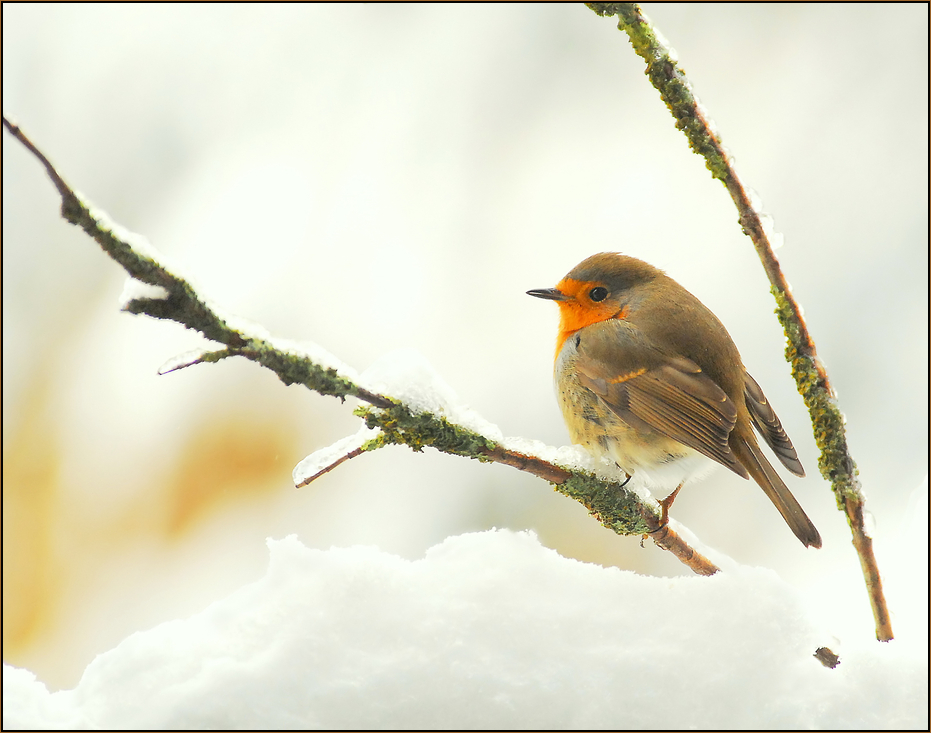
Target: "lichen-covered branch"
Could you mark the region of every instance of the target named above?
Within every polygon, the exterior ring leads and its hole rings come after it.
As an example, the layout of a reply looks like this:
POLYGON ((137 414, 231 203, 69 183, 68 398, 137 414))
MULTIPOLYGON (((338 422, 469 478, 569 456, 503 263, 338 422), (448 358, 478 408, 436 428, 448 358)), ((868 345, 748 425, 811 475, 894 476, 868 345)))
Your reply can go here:
POLYGON ((877 638, 883 641, 892 639, 892 631, 870 539, 862 524, 864 500, 855 463, 848 449, 843 417, 824 367, 818 358, 813 340, 772 248, 763 216, 752 201, 691 85, 658 32, 636 3, 586 3, 592 10, 603 16, 617 16, 619 29, 626 33, 635 51, 646 62, 646 74, 675 118, 676 127, 684 132, 693 151, 702 156, 713 177, 723 182, 738 209, 740 226, 752 241, 769 279, 777 305, 776 312, 788 340, 786 351, 798 389, 809 411, 816 441, 820 450, 819 465, 822 476, 831 483, 838 505, 846 514, 861 561, 873 611, 877 638))
POLYGON ((672 553, 697 574, 710 575, 719 570, 713 563, 692 548, 662 520, 660 514, 618 483, 605 481, 585 472, 561 467, 537 457, 511 451, 492 440, 460 426, 449 423, 445 418, 413 412, 404 405, 396 405, 385 410, 375 410, 363 407, 356 411, 370 428, 379 428, 382 432, 377 440, 385 444, 405 444, 417 451, 428 445, 444 452, 476 459, 481 461, 502 463, 536 475, 554 484, 557 491, 583 504, 596 519, 606 527, 621 535, 651 535, 658 546, 672 553))
POLYGON ((428 412, 416 411, 391 397, 373 392, 336 367, 329 366, 295 348, 291 348, 219 313, 217 308, 204 299, 189 282, 165 266, 159 253, 138 237, 109 221, 106 215, 90 206, 66 183, 53 166, 20 129, 3 118, 4 127, 40 160, 62 197, 62 217, 81 228, 134 279, 164 289, 164 297, 135 297, 126 302, 124 311, 176 322, 200 333, 223 347, 174 361, 160 372, 167 373, 199 363, 210 363, 234 356, 243 356, 274 372, 284 384, 300 384, 311 390, 342 399, 350 395, 368 404, 356 410, 370 428, 379 428, 379 435, 337 459, 315 475, 320 475, 350 458, 389 444, 405 444, 417 452, 428 446, 449 454, 512 466, 550 481, 562 493, 582 503, 605 526, 622 535, 653 534, 658 544, 699 574, 710 575, 719 569, 689 546, 676 533, 663 524, 656 508, 619 484, 600 479, 584 471, 556 465, 541 458, 507 449, 496 441, 428 412))

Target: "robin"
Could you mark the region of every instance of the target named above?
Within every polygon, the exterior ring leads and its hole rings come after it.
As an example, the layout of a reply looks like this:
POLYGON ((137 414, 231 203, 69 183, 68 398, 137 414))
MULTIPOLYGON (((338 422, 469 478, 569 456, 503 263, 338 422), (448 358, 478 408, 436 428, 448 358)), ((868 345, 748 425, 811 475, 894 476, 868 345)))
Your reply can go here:
POLYGON ((616 253, 600 253, 584 260, 553 288, 530 290, 528 295, 556 301, 561 312, 554 367, 558 399, 571 439, 597 457, 606 456, 630 477, 639 470, 658 482, 678 486, 663 503, 664 514, 686 479, 695 475, 710 458, 742 477, 755 479, 804 546, 821 547, 821 535, 759 448, 754 427, 788 470, 800 477, 805 474, 794 447, 756 381, 746 371, 737 348, 721 322, 698 299, 659 269, 641 260, 616 253))

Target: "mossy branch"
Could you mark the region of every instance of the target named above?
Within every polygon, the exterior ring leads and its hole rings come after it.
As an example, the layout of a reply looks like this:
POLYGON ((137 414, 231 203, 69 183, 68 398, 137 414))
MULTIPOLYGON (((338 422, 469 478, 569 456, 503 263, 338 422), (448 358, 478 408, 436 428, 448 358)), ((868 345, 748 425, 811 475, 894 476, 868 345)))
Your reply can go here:
POLYGON ((863 570, 879 641, 891 640, 893 636, 871 540, 863 524, 864 499, 855 463, 848 449, 843 417, 825 368, 818 358, 814 342, 771 246, 763 216, 751 199, 685 74, 637 3, 586 3, 592 10, 602 16, 617 16, 619 29, 626 33, 635 51, 646 63, 646 74, 675 118, 676 127, 684 132, 693 151, 702 156, 713 177, 725 185, 737 208, 742 229, 751 239, 764 267, 777 303, 776 312, 787 338, 786 356, 792 367, 792 374, 810 414, 815 440, 820 450, 819 465, 822 476, 830 483, 839 507, 846 514, 863 570))
POLYGON ((265 336, 257 329, 237 324, 236 319, 219 313, 189 282, 165 266, 160 254, 140 238, 109 221, 106 215, 90 206, 64 180, 43 153, 19 129, 4 117, 3 126, 40 161, 62 197, 61 216, 82 229, 135 280, 164 289, 164 297, 139 297, 130 299, 123 309, 128 312, 176 322, 223 346, 219 348, 176 360, 159 372, 165 374, 199 363, 213 363, 232 356, 242 356, 274 372, 285 385, 300 384, 313 391, 343 399, 350 395, 366 403, 356 411, 369 427, 379 429, 378 435, 333 461, 304 484, 350 458, 389 444, 404 444, 418 452, 428 446, 449 454, 508 465, 550 481, 559 492, 582 503, 602 524, 620 535, 652 535, 659 546, 669 551, 696 573, 709 576, 719 569, 693 549, 666 525, 657 507, 641 501, 637 495, 617 483, 601 479, 585 471, 553 464, 539 457, 511 450, 492 439, 449 421, 444 417, 416 410, 388 396, 364 388, 353 377, 296 347, 265 336))

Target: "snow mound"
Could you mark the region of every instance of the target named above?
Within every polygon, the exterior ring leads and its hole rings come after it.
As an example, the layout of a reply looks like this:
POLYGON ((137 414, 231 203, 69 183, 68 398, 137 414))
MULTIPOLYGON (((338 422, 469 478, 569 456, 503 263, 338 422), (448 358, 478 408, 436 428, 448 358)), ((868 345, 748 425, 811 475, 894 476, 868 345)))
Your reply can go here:
POLYGON ((50 694, 29 672, 4 666, 4 728, 530 728, 920 728, 926 724, 927 674, 921 659, 905 656, 893 645, 871 644, 867 649, 842 651, 838 669, 825 669, 811 655, 827 639, 806 618, 797 593, 769 570, 741 568, 711 577, 653 578, 567 559, 540 545, 534 534, 492 531, 449 538, 413 562, 367 547, 308 549, 293 536, 269 542, 270 562, 266 575, 189 619, 173 621, 133 635, 89 664, 77 689, 50 694))

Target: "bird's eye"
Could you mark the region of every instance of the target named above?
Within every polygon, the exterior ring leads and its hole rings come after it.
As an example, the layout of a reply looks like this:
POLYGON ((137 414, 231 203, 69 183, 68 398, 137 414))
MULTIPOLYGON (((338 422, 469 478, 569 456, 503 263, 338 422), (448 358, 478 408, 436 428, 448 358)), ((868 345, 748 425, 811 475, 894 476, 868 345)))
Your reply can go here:
POLYGON ((603 287, 599 286, 594 288, 589 292, 589 296, 592 301, 597 302, 603 301, 608 295, 608 290, 603 287))

